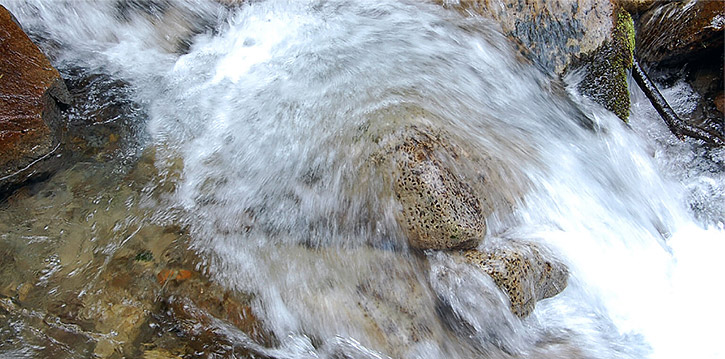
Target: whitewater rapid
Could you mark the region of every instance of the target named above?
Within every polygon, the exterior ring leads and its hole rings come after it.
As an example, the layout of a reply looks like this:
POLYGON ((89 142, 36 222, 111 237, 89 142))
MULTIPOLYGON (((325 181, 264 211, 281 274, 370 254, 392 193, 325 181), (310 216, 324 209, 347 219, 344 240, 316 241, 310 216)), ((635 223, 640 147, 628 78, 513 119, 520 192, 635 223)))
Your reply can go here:
MULTIPOLYGON (((254 312, 281 342, 280 347, 256 350, 280 358, 338 357, 425 358, 516 357, 669 358, 723 356, 718 327, 725 319, 719 302, 725 293, 717 283, 723 271, 719 258, 725 247, 725 153, 674 139, 638 90, 632 87, 633 108, 630 125, 573 92, 575 79, 555 81, 520 59, 494 23, 478 18, 465 18, 438 5, 412 1, 260 1, 229 8, 213 2, 159 2, 176 10, 170 16, 129 7, 122 17, 117 2, 2 1, 61 69, 77 66, 123 78, 133 89, 133 98, 148 113, 148 121, 137 124, 146 135, 143 146, 158 148, 156 166, 163 170, 180 158, 184 167, 173 195, 149 204, 164 221, 177 221, 189 227, 194 249, 204 257, 210 276, 227 287, 255 294, 254 312), (522 320, 510 314, 486 277, 456 264, 444 253, 427 252, 421 257, 411 253, 395 221, 396 203, 384 180, 365 170, 380 141, 400 127, 411 124, 444 130, 473 151, 487 154, 504 165, 502 186, 524 187, 526 192, 509 213, 496 213, 487 219, 489 237, 535 241, 551 248, 568 264, 571 276, 566 291, 538 303, 532 316, 522 320), (452 304, 449 320, 465 319, 469 331, 455 331, 439 317, 438 299, 452 304), (400 313, 365 302, 367 296, 391 296, 400 313), (391 338, 379 339, 370 334, 369 322, 390 327, 391 338), (416 342, 405 337, 410 328, 426 327, 416 342), (359 307, 376 313, 371 320, 359 307)), ((664 92, 681 112, 687 109, 692 92, 681 84, 664 92)))

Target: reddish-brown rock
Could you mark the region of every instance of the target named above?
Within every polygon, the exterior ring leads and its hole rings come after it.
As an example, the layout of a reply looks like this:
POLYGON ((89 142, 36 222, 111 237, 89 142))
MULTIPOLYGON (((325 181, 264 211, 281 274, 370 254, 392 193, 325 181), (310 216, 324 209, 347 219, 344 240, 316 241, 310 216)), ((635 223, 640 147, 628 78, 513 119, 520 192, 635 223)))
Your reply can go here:
POLYGON ((724 42, 723 31, 725 27, 725 2, 719 1, 692 1, 674 2, 655 7, 644 13, 638 21, 637 32, 637 53, 640 60, 644 62, 686 62, 708 50, 713 50, 713 56, 722 56, 722 47, 724 42))
POLYGON ((48 171, 51 167, 49 161, 58 147, 58 142, 54 137, 51 127, 61 117, 57 102, 66 103, 70 102, 68 92, 57 70, 52 66, 47 58, 22 30, 10 13, 0 5, 0 189, 11 184, 20 183, 35 175, 48 171))
POLYGON ((725 114, 725 93, 721 93, 714 99, 714 103, 718 111, 724 114, 725 114))
POLYGON ((665 3, 668 1, 666 0, 616 0, 616 3, 626 10, 632 14, 640 13, 648 10, 658 4, 665 3))

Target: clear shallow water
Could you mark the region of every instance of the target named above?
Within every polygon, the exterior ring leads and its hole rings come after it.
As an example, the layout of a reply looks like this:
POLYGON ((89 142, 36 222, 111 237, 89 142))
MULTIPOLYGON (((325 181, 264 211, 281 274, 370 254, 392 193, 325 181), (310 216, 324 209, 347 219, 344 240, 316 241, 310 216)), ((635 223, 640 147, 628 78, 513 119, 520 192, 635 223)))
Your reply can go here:
MULTIPOLYGON (((22 251, 30 268, 41 258, 48 264, 35 276, 15 280, 19 283, 37 283, 61 303, 79 288, 118 254, 162 237, 152 230, 134 235, 146 226, 179 226, 188 231, 188 244, 201 257, 198 268, 224 287, 255 295, 250 308, 277 340, 273 345, 252 344, 246 335, 229 327, 218 328, 226 337, 265 355, 284 358, 333 357, 455 358, 486 357, 715 357, 721 353, 713 326, 725 319, 716 301, 724 293, 715 284, 721 271, 716 257, 723 245, 723 153, 672 140, 640 93, 635 90, 631 128, 519 60, 495 26, 479 19, 465 19, 434 5, 408 2, 266 1, 229 9, 214 3, 159 2, 157 7, 113 3, 3 2, 50 55, 59 68, 81 67, 113 75, 131 84, 131 96, 144 110, 149 120, 136 124, 146 132, 139 151, 153 149, 154 155, 142 157, 153 174, 133 169, 134 155, 97 167, 78 165, 46 184, 48 191, 67 195, 58 199, 35 192, 3 208, 3 246, 14 253, 42 234, 42 245, 22 251), (445 132, 464 152, 488 158, 487 174, 496 179, 490 195, 499 207, 487 220, 489 238, 532 240, 549 246, 570 266, 569 287, 556 297, 538 303, 536 311, 524 321, 514 317, 489 278, 455 262, 445 253, 412 254, 395 219, 398 208, 389 182, 391 170, 373 165, 406 126, 445 132), (73 220, 66 209, 76 206, 85 215, 73 220)), ((17 341, 9 351, 36 353, 32 341, 17 341)), ((686 99, 688 89, 672 88, 664 95, 686 99)), ((34 325, 23 316, 3 329, 34 325)), ((102 329, 83 329, 93 343, 102 329)), ((73 349, 81 358, 89 349, 73 349)), ((14 277, 27 275, 4 269, 14 277)))

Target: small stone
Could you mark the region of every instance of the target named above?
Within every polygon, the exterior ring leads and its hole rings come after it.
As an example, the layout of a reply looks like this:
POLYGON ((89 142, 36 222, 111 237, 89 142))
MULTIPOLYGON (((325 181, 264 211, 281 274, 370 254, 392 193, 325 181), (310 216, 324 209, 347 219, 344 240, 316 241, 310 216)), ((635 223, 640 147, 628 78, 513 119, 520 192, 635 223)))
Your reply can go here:
POLYGON ((97 343, 94 350, 94 356, 100 358, 109 358, 116 350, 117 345, 111 339, 101 338, 97 343))
POLYGON ((136 261, 148 262, 153 261, 154 257, 152 253, 152 252, 145 250, 140 252, 134 257, 135 262, 136 261))
POLYGON ((176 276, 176 280, 185 280, 191 278, 192 273, 190 271, 181 269, 183 270, 181 270, 178 271, 176 276))
POLYGON ((110 282, 111 285, 118 288, 124 288, 128 286, 131 281, 131 276, 127 273, 121 273, 119 274, 114 276, 112 280, 110 282))
POLYGON ((17 292, 17 288, 18 286, 16 282, 11 282, 0 289, 0 296, 6 297, 9 298, 14 296, 17 292))
POLYGON ((173 280, 182 281, 191 278, 192 274, 190 271, 182 269, 176 270, 164 269, 157 274, 157 279, 159 283, 163 285, 168 280, 173 280))
POLYGON ((8 313, 15 313, 18 309, 16 304, 9 298, 3 298, 1 299, 0 300, 0 310, 4 311, 8 313))
POLYGON ((18 300, 21 302, 25 301, 30 291, 33 287, 34 286, 28 283, 25 283, 20 286, 18 290, 18 300))

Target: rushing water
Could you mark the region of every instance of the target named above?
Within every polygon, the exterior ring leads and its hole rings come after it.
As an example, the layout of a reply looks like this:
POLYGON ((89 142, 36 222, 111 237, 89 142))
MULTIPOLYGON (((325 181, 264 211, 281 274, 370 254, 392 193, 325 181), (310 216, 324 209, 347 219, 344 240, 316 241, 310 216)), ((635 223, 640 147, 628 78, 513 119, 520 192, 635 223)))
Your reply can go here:
MULTIPOLYGON (((86 296, 112 259, 139 241, 163 243, 165 234, 144 229, 148 226, 183 227, 190 246, 201 258, 196 267, 226 288, 253 295, 250 308, 277 341, 263 344, 228 326, 217 326, 215 332, 258 355, 286 358, 388 358, 557 357, 622 358, 714 357, 722 354, 717 327, 722 321, 719 254, 725 247, 725 153, 674 140, 635 88, 631 127, 544 75, 520 59, 495 26, 482 19, 466 18, 431 3, 400 1, 262 1, 228 8, 213 2, 47 2, 2 0, 65 75, 77 70, 107 74, 128 84, 127 94, 145 113, 133 118, 133 140, 105 161, 87 161, 61 172, 28 195, 8 202, 0 211, 0 246, 39 276, 21 272, 24 266, 4 267, 9 283, 29 282, 54 299, 86 296), (513 315, 489 278, 452 260, 447 253, 413 253, 395 219, 398 208, 385 170, 370 165, 406 126, 446 132, 457 146, 489 158, 503 206, 487 218, 489 242, 508 238, 536 241, 550 247, 569 265, 571 276, 566 291, 538 303, 534 314, 522 320, 513 315), (152 175, 138 169, 140 160, 152 175)), ((26 311, 2 324, 0 354, 23 357, 40 354, 35 311, 26 311)), ((693 95, 681 84, 665 92, 685 112, 693 95)), ((88 349, 78 345, 62 347, 54 356, 84 356, 88 349)), ((103 336, 84 328, 83 340, 90 347, 103 336)))

